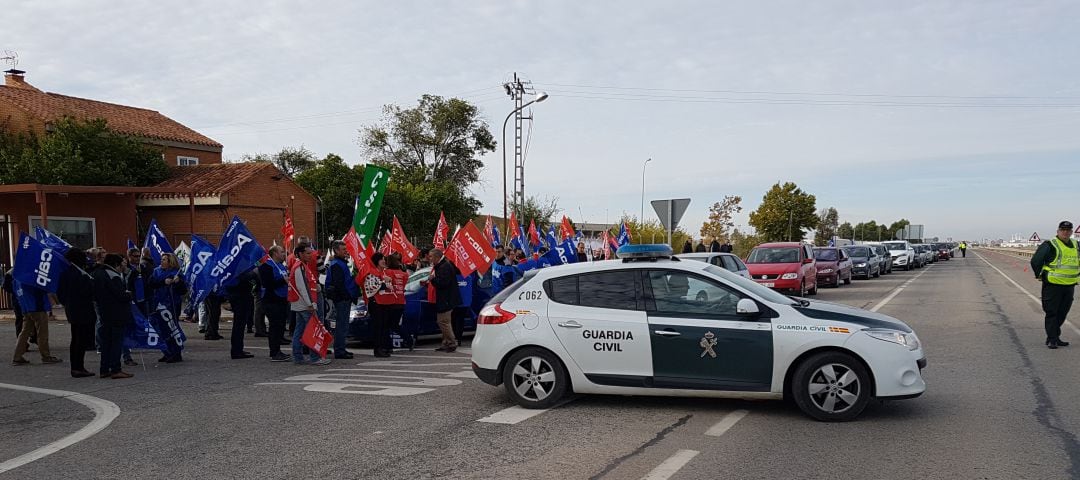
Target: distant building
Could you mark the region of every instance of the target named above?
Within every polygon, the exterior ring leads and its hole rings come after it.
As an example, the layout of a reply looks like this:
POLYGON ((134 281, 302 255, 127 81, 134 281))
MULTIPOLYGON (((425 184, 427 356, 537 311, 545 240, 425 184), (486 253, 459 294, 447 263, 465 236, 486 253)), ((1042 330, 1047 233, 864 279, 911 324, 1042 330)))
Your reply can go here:
POLYGON ((29 232, 37 225, 43 225, 78 247, 102 246, 112 251, 122 251, 128 239, 139 243, 151 219, 155 218, 174 246, 195 233, 216 244, 233 215, 240 215, 259 242, 267 246, 280 239, 280 232, 286 208, 291 210, 297 234, 317 238, 315 221, 317 206, 316 199, 269 163, 222 164, 222 145, 156 111, 41 91, 27 83, 24 71, 8 70, 0 90, 0 128, 48 136, 53 122, 64 117, 86 120, 102 118, 110 129, 162 148, 164 161, 171 167, 170 177, 159 185, 148 187, 82 186, 27 184, 0 185, 0 268, 10 267, 13 260, 13 244, 20 232, 29 232))

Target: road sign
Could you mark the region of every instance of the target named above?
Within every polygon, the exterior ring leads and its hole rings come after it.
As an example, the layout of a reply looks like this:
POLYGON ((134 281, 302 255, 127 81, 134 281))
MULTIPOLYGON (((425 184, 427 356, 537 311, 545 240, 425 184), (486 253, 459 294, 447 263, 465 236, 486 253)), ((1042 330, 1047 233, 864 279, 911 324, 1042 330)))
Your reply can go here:
POLYGON ((1029 239, 1030 242, 1040 242, 1041 240, 1037 232, 1034 232, 1032 236, 1029 239))
POLYGON ((682 217, 691 201, 691 199, 668 199, 664 200, 655 200, 650 202, 660 221, 667 231, 667 238, 669 245, 672 239, 672 233, 677 227, 682 217))

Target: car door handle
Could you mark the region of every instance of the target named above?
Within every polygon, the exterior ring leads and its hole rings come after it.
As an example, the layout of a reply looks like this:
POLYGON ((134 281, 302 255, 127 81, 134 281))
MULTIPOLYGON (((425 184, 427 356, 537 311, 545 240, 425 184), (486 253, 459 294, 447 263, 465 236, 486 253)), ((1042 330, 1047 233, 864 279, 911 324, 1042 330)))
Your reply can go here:
POLYGON ((682 334, 680 333, 675 331, 669 330, 657 330, 653 332, 658 335, 665 336, 679 336, 682 334))
POLYGON ((581 324, 576 321, 569 321, 567 322, 561 322, 557 324, 558 326, 566 328, 581 328, 582 326, 581 324))

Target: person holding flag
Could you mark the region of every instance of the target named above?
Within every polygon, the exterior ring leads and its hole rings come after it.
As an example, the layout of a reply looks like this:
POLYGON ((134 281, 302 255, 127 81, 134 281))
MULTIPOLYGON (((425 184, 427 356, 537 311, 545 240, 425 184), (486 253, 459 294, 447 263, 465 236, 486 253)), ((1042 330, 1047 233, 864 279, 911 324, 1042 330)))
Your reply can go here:
POLYGON ((372 318, 374 353, 375 357, 390 357, 392 353, 391 331, 399 325, 405 309, 405 286, 408 280, 408 274, 404 271, 400 253, 395 253, 385 258, 385 268, 381 268, 378 274, 381 278, 381 287, 373 297, 374 303, 378 305, 376 318, 372 318))
MULTIPOLYGON (((168 312, 172 315, 171 319, 178 320, 183 297, 187 290, 186 284, 180 273, 179 264, 174 254, 170 253, 162 253, 160 262, 160 266, 153 270, 150 280, 150 284, 153 289, 153 303, 151 311, 155 311, 163 305, 168 312)), ((163 333, 168 347, 158 362, 173 363, 182 362, 182 347, 167 333, 171 330, 167 325, 154 325, 158 331, 163 333)))
POLYGON ((435 289, 437 323, 442 335, 442 346, 435 350, 449 353, 456 351, 457 343, 452 326, 453 310, 462 302, 457 279, 459 272, 457 267, 445 257, 442 250, 433 247, 429 253, 429 258, 432 265, 431 283, 435 289))
MULTIPOLYGON (((314 251, 310 243, 300 242, 294 250, 294 260, 290 266, 289 277, 290 286, 288 296, 291 311, 295 319, 292 335, 292 352, 294 364, 304 364, 302 337, 309 321, 320 321, 316 316, 317 311, 316 304, 319 300, 317 274, 308 266, 314 258, 314 251)), ((330 358, 323 358, 313 349, 310 354, 310 362, 305 362, 314 365, 326 365, 331 363, 330 358)))
POLYGON ((288 273, 285 265, 286 255, 285 250, 282 246, 274 245, 268 251, 269 259, 257 268, 261 286, 261 301, 269 323, 269 333, 268 338, 271 362, 284 362, 289 360, 288 356, 281 352, 282 341, 289 311, 288 298, 289 292, 288 273))
POLYGON ((80 249, 72 247, 63 256, 72 265, 60 277, 57 296, 64 308, 71 331, 69 350, 72 378, 93 377, 93 373, 86 370, 84 362, 86 351, 94 348, 94 331, 96 316, 93 293, 93 279, 80 266, 86 263, 86 253, 80 249))
POLYGON ((41 360, 43 364, 60 363, 62 360, 50 354, 48 324, 48 312, 52 310, 47 291, 41 288, 16 280, 14 285, 17 299, 23 312, 24 324, 18 337, 15 351, 12 362, 13 366, 24 365, 31 363, 22 356, 29 350, 29 340, 32 335, 36 336, 38 348, 41 355, 41 360))

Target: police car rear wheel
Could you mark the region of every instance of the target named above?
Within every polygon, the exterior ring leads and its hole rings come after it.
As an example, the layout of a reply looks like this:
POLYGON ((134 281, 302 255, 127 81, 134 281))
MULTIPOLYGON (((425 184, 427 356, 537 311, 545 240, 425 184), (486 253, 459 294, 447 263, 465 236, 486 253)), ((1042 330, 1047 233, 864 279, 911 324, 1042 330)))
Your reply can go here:
POLYGON ((792 397, 799 408, 810 417, 820 421, 849 421, 855 419, 864 409, 870 399, 870 386, 869 377, 862 364, 850 355, 837 352, 825 352, 811 357, 802 363, 795 371, 792 384, 792 397))
POLYGON ((503 372, 505 388, 516 403, 525 408, 549 408, 561 399, 566 392, 569 381, 563 364, 555 355, 545 350, 533 348, 529 348, 516 352, 507 362, 503 372))

